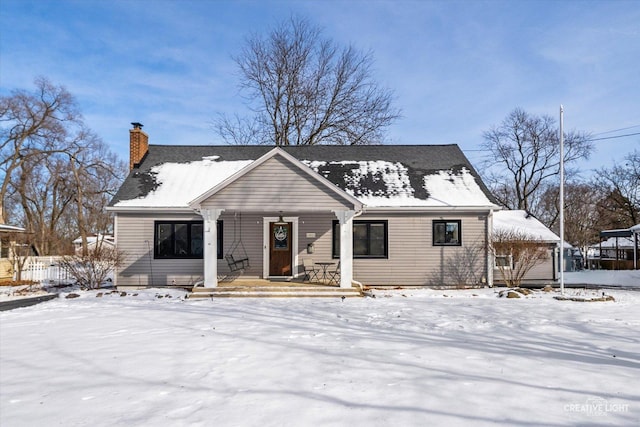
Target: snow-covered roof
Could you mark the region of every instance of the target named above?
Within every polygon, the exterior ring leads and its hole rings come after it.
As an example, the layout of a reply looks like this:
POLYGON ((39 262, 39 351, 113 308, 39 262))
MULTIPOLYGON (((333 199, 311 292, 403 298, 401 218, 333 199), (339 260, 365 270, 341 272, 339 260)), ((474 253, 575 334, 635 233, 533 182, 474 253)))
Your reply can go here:
POLYGON ((560 237, 554 233, 537 219, 523 210, 505 210, 493 212, 493 230, 510 231, 524 233, 532 237, 533 239, 551 243, 560 243, 560 237))
POLYGON ((25 229, 21 227, 13 226, 5 224, 0 224, 0 232, 22 232, 26 231, 25 229))
MULTIPOLYGON (((101 241, 105 243, 112 244, 114 243, 114 236, 110 235, 104 235, 101 234, 97 235, 93 235, 87 236, 87 243, 90 244, 95 243, 100 240, 101 241)), ((72 242, 75 244, 82 244, 82 239, 83 238, 79 237, 72 242)))
POLYGON ((634 242, 632 238, 626 237, 611 237, 605 240, 604 239, 601 243, 597 243, 590 246, 592 248, 600 248, 598 247, 607 248, 616 248, 616 245, 620 249, 633 248, 634 242))
MULTIPOLYGON (((282 147, 286 152, 368 207, 485 207, 495 205, 493 197, 457 145, 423 146, 300 146, 282 147)), ((190 202, 248 166, 273 148, 264 146, 162 146, 150 145, 148 154, 138 168, 134 168, 109 206, 120 208, 187 208, 190 202)))
POLYGON ((200 160, 186 163, 164 163, 150 168, 149 175, 154 179, 154 188, 145 194, 133 199, 120 201, 114 206, 121 207, 188 207, 189 202, 223 181, 250 164, 253 160, 233 161, 218 161, 213 157, 207 156, 200 160))
POLYGON ((348 161, 334 162, 312 161, 305 160, 304 163, 326 178, 334 182, 344 181, 343 190, 357 198, 367 206, 374 207, 410 207, 433 206, 488 206, 492 203, 477 183, 470 170, 464 167, 457 170, 452 169, 437 171, 432 174, 423 176, 421 185, 416 188, 412 185, 409 175, 409 169, 399 162, 391 162, 382 160, 372 161, 348 161))

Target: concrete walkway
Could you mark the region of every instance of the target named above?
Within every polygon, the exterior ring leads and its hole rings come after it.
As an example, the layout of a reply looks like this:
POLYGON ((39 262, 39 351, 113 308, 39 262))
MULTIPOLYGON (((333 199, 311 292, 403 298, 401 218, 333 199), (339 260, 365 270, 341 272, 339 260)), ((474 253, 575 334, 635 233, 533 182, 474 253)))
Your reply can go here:
POLYGON ((313 283, 294 281, 274 281, 259 279, 251 280, 235 280, 228 282, 219 282, 219 286, 215 288, 194 287, 189 294, 187 298, 241 297, 358 297, 362 296, 360 288, 342 288, 320 283, 313 283))

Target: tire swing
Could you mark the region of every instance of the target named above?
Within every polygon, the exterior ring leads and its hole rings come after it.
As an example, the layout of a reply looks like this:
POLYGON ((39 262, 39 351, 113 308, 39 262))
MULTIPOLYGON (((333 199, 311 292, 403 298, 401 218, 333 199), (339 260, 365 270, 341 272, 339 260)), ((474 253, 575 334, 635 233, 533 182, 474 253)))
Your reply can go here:
POLYGON ((229 249, 225 255, 225 259, 231 272, 241 271, 250 266, 248 256, 242 240, 242 228, 241 213, 236 212, 234 216, 234 239, 229 249))

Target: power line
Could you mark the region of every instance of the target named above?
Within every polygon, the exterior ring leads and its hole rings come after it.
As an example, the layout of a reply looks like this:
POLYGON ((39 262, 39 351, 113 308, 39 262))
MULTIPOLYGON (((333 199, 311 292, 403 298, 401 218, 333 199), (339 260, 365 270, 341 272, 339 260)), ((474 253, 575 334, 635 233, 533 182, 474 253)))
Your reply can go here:
POLYGON ((586 141, 590 141, 588 142, 604 140, 613 139, 631 136, 640 135, 640 131, 636 133, 627 134, 621 135, 607 137, 595 138, 593 138, 586 141))
POLYGON ((616 129, 607 131, 601 132, 594 134, 594 136, 621 131, 630 129, 640 127, 640 123, 639 125, 635 125, 623 128, 616 129))
MULTIPOLYGON (((592 138, 584 141, 588 142, 607 140, 621 138, 626 137, 640 135, 640 132, 635 132, 637 133, 633 133, 621 135, 597 138, 592 138)), ((464 151, 465 153, 470 152, 491 152, 491 150, 487 149, 465 149, 464 151)))

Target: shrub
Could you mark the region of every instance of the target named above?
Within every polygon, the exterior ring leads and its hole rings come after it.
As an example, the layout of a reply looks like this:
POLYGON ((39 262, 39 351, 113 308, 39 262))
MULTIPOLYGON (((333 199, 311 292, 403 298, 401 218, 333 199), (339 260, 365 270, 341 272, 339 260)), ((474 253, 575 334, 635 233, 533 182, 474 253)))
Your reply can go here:
POLYGON ((121 265, 125 259, 124 253, 114 248, 107 246, 97 246, 96 248, 89 251, 85 254, 64 256, 60 263, 83 289, 93 289, 100 288, 106 280, 111 272, 121 265))
POLYGON ((548 245, 544 242, 525 232, 508 230, 495 230, 492 236, 491 249, 494 256, 507 256, 510 261, 496 266, 500 273, 505 283, 508 287, 519 287, 524 277, 531 269, 549 258, 548 245))

